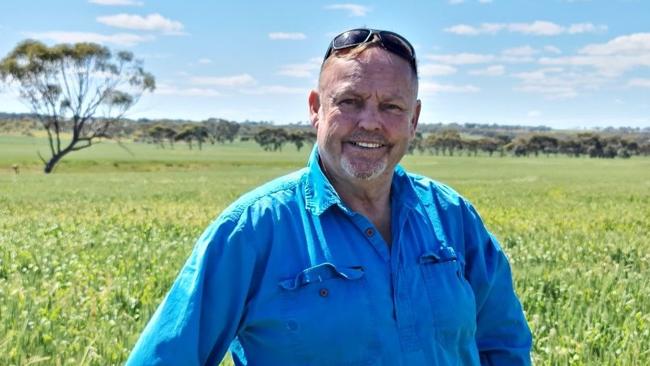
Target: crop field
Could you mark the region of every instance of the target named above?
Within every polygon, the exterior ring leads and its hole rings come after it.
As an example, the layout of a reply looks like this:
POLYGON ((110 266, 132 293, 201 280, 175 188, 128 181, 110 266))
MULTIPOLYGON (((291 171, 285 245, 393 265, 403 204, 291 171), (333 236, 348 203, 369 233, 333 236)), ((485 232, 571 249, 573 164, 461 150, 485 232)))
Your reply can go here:
MULTIPOLYGON (((202 230, 236 197, 263 182, 304 166, 310 147, 299 152, 287 145, 282 152, 266 153, 252 143, 237 143, 204 147, 203 151, 189 150, 183 145, 164 150, 151 145, 126 143, 124 148, 108 142, 67 156, 53 175, 43 175, 35 149, 45 150, 45 141, 36 137, 0 136, 0 365, 122 365, 142 329, 171 284, 202 230), (19 173, 15 174, 12 164, 19 164, 19 173)), ((554 157, 522 158, 421 156, 417 154, 403 159, 404 167, 451 185, 475 204, 491 231, 496 234, 511 259, 516 287, 534 335, 534 360, 536 365, 650 365, 650 159, 637 157, 625 160, 554 157)))

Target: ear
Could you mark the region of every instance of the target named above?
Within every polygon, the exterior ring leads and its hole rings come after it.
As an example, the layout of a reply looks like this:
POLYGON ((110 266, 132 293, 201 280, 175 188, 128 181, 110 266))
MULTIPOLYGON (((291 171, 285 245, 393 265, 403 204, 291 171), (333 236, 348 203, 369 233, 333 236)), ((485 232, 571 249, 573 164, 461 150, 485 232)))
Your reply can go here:
POLYGON ((309 95, 308 100, 310 120, 313 127, 316 128, 318 127, 320 105, 320 98, 319 94, 316 90, 312 90, 309 95))
POLYGON ((421 109, 421 102, 419 99, 416 101, 416 105, 413 117, 412 117, 410 125, 411 129, 411 138, 415 137, 415 135, 417 128, 418 123, 421 109))

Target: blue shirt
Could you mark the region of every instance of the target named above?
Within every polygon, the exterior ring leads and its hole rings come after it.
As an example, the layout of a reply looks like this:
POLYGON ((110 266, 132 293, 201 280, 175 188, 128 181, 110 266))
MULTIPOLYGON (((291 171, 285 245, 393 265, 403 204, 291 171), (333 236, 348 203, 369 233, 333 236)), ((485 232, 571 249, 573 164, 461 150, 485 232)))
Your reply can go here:
POLYGON ((151 319, 130 356, 127 365, 217 365, 230 346, 236 365, 530 365, 531 335, 520 304, 514 292, 509 264, 497 241, 486 229, 474 208, 450 188, 424 177, 408 173, 397 165, 391 187, 392 245, 388 246, 371 222, 345 206, 319 166, 316 146, 306 168, 268 183, 244 195, 224 211, 200 238, 168 294, 151 319))

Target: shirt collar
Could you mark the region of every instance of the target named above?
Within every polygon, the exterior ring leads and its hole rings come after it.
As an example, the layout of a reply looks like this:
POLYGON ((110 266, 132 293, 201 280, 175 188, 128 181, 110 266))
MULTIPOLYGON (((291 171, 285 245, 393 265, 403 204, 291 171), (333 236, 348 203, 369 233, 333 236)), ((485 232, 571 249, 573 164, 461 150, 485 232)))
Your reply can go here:
POLYGON ((392 201, 406 208, 411 209, 417 207, 419 200, 418 196, 411 179, 404 168, 399 163, 395 168, 391 188, 392 201))
POLYGON ((320 164, 320 158, 318 152, 318 145, 314 144, 307 166, 308 173, 306 179, 305 192, 306 208, 315 215, 320 215, 331 206, 336 204, 347 210, 344 206, 338 194, 322 170, 320 164))
MULTIPOLYGON (((321 167, 317 144, 314 144, 307 166, 307 172, 305 190, 305 207, 315 215, 320 215, 333 205, 338 205, 345 213, 352 214, 352 212, 342 201, 340 197, 324 173, 321 167)), ((405 170, 398 164, 394 171, 391 189, 391 202, 411 208, 416 207, 418 202, 417 194, 405 170)))

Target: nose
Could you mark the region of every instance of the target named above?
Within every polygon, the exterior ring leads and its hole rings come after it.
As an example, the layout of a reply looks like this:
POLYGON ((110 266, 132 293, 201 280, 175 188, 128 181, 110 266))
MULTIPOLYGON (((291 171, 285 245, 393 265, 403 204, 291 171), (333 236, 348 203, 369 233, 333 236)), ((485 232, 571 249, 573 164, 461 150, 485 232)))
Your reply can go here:
POLYGON ((369 131, 378 130, 382 127, 381 117, 378 106, 373 103, 367 103, 364 107, 360 112, 358 116, 358 127, 369 131))

